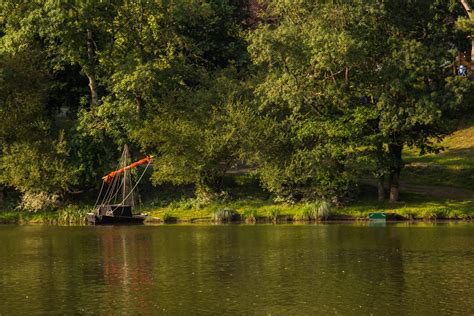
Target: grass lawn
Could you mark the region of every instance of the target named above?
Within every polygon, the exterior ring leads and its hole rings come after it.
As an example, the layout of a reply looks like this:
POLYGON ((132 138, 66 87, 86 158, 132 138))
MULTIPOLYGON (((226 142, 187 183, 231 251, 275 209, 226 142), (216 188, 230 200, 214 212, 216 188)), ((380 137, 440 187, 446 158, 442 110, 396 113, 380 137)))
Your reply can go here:
POLYGON ((418 151, 409 149, 405 151, 406 154, 404 158, 406 164, 405 169, 402 174, 402 180, 406 182, 415 184, 447 186, 454 188, 461 188, 474 191, 474 123, 472 125, 459 130, 445 139, 441 145, 446 149, 438 154, 431 154, 420 156, 418 151))

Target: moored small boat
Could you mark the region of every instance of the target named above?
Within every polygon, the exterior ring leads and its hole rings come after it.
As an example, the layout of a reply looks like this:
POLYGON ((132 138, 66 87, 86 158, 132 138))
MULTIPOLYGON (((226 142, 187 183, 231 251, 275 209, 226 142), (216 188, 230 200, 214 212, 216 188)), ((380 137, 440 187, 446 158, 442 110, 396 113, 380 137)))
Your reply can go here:
POLYGON ((135 201, 133 194, 140 180, 143 176, 151 162, 152 157, 148 156, 129 165, 129 155, 127 146, 125 146, 120 163, 121 168, 111 172, 102 178, 103 182, 96 204, 92 212, 87 214, 87 222, 91 224, 143 224, 148 215, 135 215, 131 212, 135 201), (128 170, 132 169, 145 164, 146 167, 136 184, 132 187, 131 174, 128 170), (107 187, 106 192, 102 195, 104 187, 107 187))
POLYGON ((97 208, 96 212, 86 214, 88 223, 97 225, 102 224, 143 224, 146 219, 147 219, 148 215, 133 215, 131 211, 133 207, 124 205, 102 205, 97 208))

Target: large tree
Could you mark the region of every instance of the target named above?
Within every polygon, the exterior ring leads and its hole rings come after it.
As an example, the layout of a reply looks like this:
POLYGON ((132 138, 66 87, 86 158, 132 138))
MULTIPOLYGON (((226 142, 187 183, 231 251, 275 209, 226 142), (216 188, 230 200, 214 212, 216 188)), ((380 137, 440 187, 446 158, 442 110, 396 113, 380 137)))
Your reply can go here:
POLYGON ((114 20, 113 48, 108 59, 104 59, 102 65, 111 75, 105 83, 110 93, 99 107, 82 113, 82 124, 93 132, 104 131, 123 142, 130 141, 140 146, 144 151, 156 154, 155 162, 158 167, 153 176, 155 183, 170 182, 177 184, 194 183, 198 192, 203 194, 218 189, 224 172, 235 159, 235 134, 228 125, 227 115, 231 109, 231 105, 240 88, 239 80, 244 78, 247 61, 246 44, 240 34, 246 6, 233 1, 166 1, 125 3, 117 7, 117 16, 114 20))
POLYGON ((61 69, 68 65, 79 65, 82 74, 87 77, 90 94, 90 106, 96 106, 100 100, 98 79, 101 74, 99 67, 99 58, 110 49, 110 41, 108 37, 114 30, 112 20, 116 14, 113 2, 99 1, 62 2, 45 0, 41 2, 21 1, 6 1, 0 4, 5 33, 1 40, 1 51, 18 52, 29 49, 34 45, 41 43, 44 52, 48 54, 50 67, 57 70, 61 69))
POLYGON ((261 147, 260 164, 271 171, 266 174, 279 174, 277 183, 264 180, 277 190, 289 185, 294 186, 312 187, 314 192, 325 192, 324 188, 337 182, 340 195, 347 187, 347 182, 340 180, 348 176, 347 171, 363 162, 367 163, 383 185, 383 176, 389 175, 391 202, 399 199, 399 177, 403 166, 402 153, 404 146, 419 147, 423 152, 434 150, 432 143, 452 131, 452 120, 462 105, 462 98, 470 83, 454 77, 450 68, 444 66, 454 58, 453 48, 457 38, 454 25, 457 2, 417 0, 408 2, 390 1, 352 1, 345 3, 319 2, 302 2, 272 1, 267 8, 268 19, 251 36, 251 50, 254 61, 262 68, 261 79, 256 88, 261 118, 272 117, 273 122, 286 130, 284 137, 274 136, 283 141, 276 148, 274 143, 267 143, 280 152, 267 152, 261 147))

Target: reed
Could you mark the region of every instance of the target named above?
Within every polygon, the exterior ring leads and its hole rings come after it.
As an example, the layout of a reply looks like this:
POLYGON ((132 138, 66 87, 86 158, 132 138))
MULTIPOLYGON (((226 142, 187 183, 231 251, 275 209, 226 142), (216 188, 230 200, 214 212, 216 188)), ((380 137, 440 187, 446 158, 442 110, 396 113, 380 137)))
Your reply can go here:
POLYGON ((80 225, 86 224, 87 208, 82 208, 76 205, 69 205, 56 212, 57 216, 54 216, 57 218, 50 218, 49 221, 54 221, 56 220, 58 224, 65 224, 69 225, 74 224, 82 224, 80 225))
POLYGON ((317 219, 320 220, 327 220, 331 214, 331 207, 330 203, 324 200, 318 203, 317 214, 317 219))
POLYGON ((242 212, 245 223, 252 224, 257 222, 258 213, 256 209, 250 208, 248 209, 246 209, 242 212))
POLYGON ((232 221, 233 220, 238 216, 238 214, 234 209, 228 208, 219 208, 212 213, 212 220, 215 222, 223 223, 232 221))
POLYGON ((316 218, 314 210, 312 206, 305 206, 301 208, 294 214, 293 219, 296 221, 310 221, 315 219, 316 218))
POLYGON ((281 214, 281 210, 275 207, 272 207, 267 209, 267 215, 271 222, 273 223, 277 223, 278 221, 278 219, 281 214))

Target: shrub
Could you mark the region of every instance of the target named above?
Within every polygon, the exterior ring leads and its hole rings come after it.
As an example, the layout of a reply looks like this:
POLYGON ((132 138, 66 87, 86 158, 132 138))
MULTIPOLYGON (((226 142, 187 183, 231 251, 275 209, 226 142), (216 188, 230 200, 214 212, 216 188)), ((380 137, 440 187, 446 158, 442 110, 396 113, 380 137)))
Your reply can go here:
POLYGON ((27 191, 22 195, 21 201, 19 205, 19 209, 24 210, 31 212, 39 212, 37 211, 56 209, 59 205, 59 195, 46 192, 42 191, 27 191))

